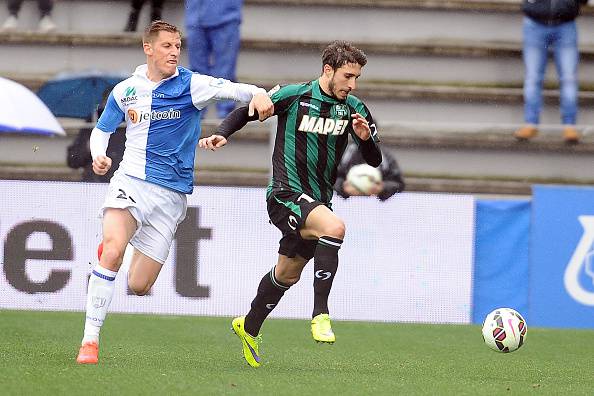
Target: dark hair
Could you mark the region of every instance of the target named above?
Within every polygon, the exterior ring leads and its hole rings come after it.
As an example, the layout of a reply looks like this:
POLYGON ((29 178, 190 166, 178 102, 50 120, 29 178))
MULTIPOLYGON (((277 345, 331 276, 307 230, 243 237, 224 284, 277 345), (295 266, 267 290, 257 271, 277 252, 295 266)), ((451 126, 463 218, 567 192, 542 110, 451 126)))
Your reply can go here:
POLYGON ((322 52, 322 66, 327 64, 336 70, 348 63, 354 63, 358 64, 362 67, 366 65, 367 59, 365 53, 348 42, 340 40, 336 40, 329 44, 322 52))
POLYGON ((145 30, 143 36, 143 42, 150 42, 158 35, 160 31, 164 31, 172 33, 177 33, 181 35, 181 31, 175 26, 161 20, 154 20, 145 30))

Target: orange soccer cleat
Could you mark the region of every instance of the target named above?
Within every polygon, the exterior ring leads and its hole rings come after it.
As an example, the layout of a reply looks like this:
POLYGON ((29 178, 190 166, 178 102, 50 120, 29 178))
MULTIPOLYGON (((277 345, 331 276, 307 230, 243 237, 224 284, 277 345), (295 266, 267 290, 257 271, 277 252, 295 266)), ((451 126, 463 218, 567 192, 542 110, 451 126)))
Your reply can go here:
POLYGON ((97 342, 88 342, 83 344, 80 348, 79 353, 77 359, 77 363, 82 364, 98 364, 98 352, 99 348, 97 342))

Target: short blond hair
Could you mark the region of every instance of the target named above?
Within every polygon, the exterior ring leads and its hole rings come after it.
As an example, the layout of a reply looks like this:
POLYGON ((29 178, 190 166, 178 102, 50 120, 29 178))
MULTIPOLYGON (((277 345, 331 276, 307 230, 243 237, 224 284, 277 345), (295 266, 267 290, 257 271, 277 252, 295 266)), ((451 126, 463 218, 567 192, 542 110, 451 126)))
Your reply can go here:
POLYGON ((164 31, 172 33, 177 33, 181 36, 181 31, 174 25, 168 23, 161 20, 155 20, 144 30, 143 37, 143 42, 152 42, 158 35, 160 31, 164 31))

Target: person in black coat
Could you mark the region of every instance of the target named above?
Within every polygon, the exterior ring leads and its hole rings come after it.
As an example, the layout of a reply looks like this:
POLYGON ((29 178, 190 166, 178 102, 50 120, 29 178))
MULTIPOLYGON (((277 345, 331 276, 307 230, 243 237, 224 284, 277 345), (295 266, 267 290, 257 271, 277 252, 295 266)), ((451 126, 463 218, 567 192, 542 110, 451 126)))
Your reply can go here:
MULTIPOLYGON (((383 181, 379 183, 376 192, 371 194, 376 196, 383 202, 395 194, 404 190, 405 184, 398 164, 394 156, 385 150, 382 150, 382 161, 379 167, 382 175, 383 181)), ((338 195, 344 198, 357 195, 365 195, 353 187, 346 179, 348 171, 354 166, 359 164, 366 163, 357 147, 356 143, 351 142, 347 147, 337 170, 337 177, 334 188, 338 195)))

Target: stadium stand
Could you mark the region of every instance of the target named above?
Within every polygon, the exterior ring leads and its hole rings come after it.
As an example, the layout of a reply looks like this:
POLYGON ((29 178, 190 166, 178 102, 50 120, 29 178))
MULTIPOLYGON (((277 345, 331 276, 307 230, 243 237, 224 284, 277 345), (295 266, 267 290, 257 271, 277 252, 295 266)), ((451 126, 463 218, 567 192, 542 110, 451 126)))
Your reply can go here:
MULTIPOLYGON (((542 135, 530 143, 520 144, 513 139, 512 132, 522 121, 521 13, 518 0, 485 1, 369 0, 245 0, 241 53, 238 66, 239 80, 270 87, 277 83, 303 81, 319 73, 319 52, 330 39, 348 39, 359 45, 370 57, 356 94, 367 102, 381 125, 382 141, 397 157, 407 180, 407 190, 488 193, 529 194, 531 183, 587 184, 594 181, 588 173, 590 156, 594 151, 594 137, 587 126, 594 123, 594 7, 586 7, 578 23, 580 31, 580 103, 579 128, 584 134, 583 142, 573 147, 563 145, 558 124, 558 94, 552 64, 548 69, 542 135), (345 26, 371 26, 375 28, 333 30, 325 24, 324 16, 331 10, 345 26)), ((139 34, 121 33, 128 11, 128 1, 97 2, 86 0, 66 0, 57 2, 53 15, 59 29, 55 34, 45 35, 27 31, 0 34, 0 52, 13 54, 0 64, 0 75, 21 82, 34 90, 58 72, 92 69, 126 71, 143 61, 141 53, 132 49, 139 44, 139 34)), ((198 174, 198 184, 247 185, 265 185, 267 178, 267 157, 270 125, 265 122, 233 137, 242 143, 228 147, 229 155, 214 157, 200 152, 196 163, 205 170, 198 174)), ((0 136, 2 149, 10 147, 0 160, 0 178, 40 178, 76 180, 77 174, 65 166, 64 153, 81 124, 63 119, 69 136, 55 139, 28 137, 0 136), (42 149, 34 152, 30 148, 31 143, 42 149)), ((162 17, 183 27, 183 2, 171 0, 162 17)), ((36 15, 33 1, 26 1, 21 14, 23 26, 34 28, 36 15)), ((216 125, 216 120, 206 120, 204 130, 207 135, 216 125)), ((5 17, 4 1, 0 1, 0 20, 5 17)), ((181 65, 188 64, 184 55, 181 65)))

